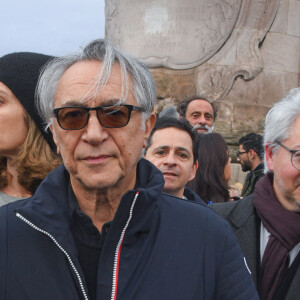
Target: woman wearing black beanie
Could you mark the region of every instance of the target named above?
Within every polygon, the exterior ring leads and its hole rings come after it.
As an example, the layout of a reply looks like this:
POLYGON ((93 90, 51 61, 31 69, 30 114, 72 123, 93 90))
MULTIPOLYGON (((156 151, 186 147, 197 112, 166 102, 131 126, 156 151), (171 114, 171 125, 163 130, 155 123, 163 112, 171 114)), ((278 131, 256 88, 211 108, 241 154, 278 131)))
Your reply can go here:
POLYGON ((9 54, 0 58, 0 206, 18 199, 30 196, 34 193, 39 184, 49 172, 60 164, 61 160, 55 153, 55 146, 50 132, 45 132, 43 123, 36 111, 34 104, 34 98, 35 90, 41 68, 53 57, 35 53, 22 52, 9 54))

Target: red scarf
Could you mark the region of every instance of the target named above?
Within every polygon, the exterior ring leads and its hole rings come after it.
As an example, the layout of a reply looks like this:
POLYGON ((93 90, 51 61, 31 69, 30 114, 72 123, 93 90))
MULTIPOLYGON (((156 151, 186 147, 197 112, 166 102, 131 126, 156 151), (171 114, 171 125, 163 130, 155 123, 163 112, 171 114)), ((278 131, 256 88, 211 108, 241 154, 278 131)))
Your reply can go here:
POLYGON ((253 202, 259 216, 265 228, 271 233, 263 256, 261 267, 261 288, 262 300, 272 300, 288 268, 289 258, 289 253, 300 240, 300 214, 289 211, 284 208, 277 199, 274 193, 273 186, 273 176, 270 174, 266 174, 256 185, 254 193, 254 200, 253 202))

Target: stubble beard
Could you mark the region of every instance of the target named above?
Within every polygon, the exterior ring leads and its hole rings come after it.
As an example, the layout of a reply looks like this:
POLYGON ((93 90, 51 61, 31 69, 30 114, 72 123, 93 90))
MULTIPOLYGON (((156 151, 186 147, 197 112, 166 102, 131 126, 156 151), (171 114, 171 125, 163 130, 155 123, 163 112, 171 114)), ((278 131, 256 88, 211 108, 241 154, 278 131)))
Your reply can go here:
POLYGON ((297 200, 295 193, 295 192, 298 187, 299 190, 300 186, 300 179, 296 181, 294 188, 294 190, 289 190, 285 188, 283 183, 279 180, 277 178, 277 183, 279 190, 280 188, 281 193, 285 200, 293 206, 293 211, 297 213, 300 213, 300 200, 299 196, 297 200))
POLYGON ((243 172, 251 171, 252 166, 250 161, 249 160, 245 160, 243 163, 242 165, 241 163, 242 169, 243 172))

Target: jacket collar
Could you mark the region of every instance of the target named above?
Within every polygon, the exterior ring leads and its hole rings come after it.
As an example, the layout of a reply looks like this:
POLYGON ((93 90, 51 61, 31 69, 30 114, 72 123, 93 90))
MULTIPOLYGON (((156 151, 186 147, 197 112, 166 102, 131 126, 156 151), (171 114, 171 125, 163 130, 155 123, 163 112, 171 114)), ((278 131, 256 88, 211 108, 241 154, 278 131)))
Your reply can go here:
POLYGON ((256 284, 259 272, 260 261, 259 250, 260 241, 259 240, 259 227, 260 223, 255 210, 253 203, 254 193, 242 199, 238 200, 234 208, 230 213, 229 219, 231 223, 235 226, 234 232, 241 247, 242 251, 244 255, 247 259, 247 263, 252 273, 252 276, 256 284))
POLYGON ((258 173, 263 173, 264 169, 264 165, 263 162, 258 165, 257 166, 252 172, 255 173, 260 172, 258 173))
MULTIPOLYGON (((16 211, 35 225, 55 236, 58 240, 62 241, 70 234, 69 225, 69 213, 70 209, 68 200, 70 191, 68 187, 70 181, 69 174, 64 165, 61 165, 47 176, 40 185, 34 196, 30 198, 20 207, 16 211)), ((156 206, 164 185, 163 177, 160 171, 151 163, 144 159, 140 159, 137 166, 137 181, 135 190, 129 191, 123 196, 115 216, 114 221, 123 223, 126 220, 128 211, 136 192, 139 191, 139 195, 138 200, 135 206, 135 213, 133 219, 140 219, 140 230, 149 230, 150 224, 148 224, 151 218, 150 216, 156 206), (147 214, 150 218, 145 218, 147 214)))
POLYGON ((252 194, 247 197, 243 199, 239 200, 235 204, 229 215, 230 215, 230 220, 235 227, 238 228, 242 227, 248 220, 249 218, 255 214, 255 210, 253 204, 253 194, 252 194))
POLYGON ((188 200, 198 203, 202 204, 206 206, 208 205, 193 191, 193 190, 186 186, 184 190, 184 195, 188 200))

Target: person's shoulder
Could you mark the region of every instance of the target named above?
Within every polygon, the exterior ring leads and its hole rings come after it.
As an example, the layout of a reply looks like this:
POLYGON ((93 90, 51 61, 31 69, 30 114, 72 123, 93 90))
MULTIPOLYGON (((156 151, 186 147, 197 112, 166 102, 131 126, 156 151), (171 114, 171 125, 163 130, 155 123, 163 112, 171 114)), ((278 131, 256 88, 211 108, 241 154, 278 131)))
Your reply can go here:
POLYGON ((213 203, 209 205, 209 207, 218 213, 222 215, 225 214, 227 214, 233 210, 236 206, 240 204, 240 201, 242 201, 245 199, 239 199, 241 200, 231 202, 217 203, 213 203))
POLYGON ((184 192, 184 196, 189 200, 206 205, 207 205, 193 190, 188 187, 185 187, 184 192))
POLYGON ((24 198, 18 199, 14 201, 4 205, 0 207, 0 213, 12 212, 16 209, 22 206, 29 201, 33 197, 27 197, 29 198, 24 198))
POLYGON ((15 215, 16 210, 20 208, 24 205, 30 201, 31 197, 27 198, 21 199, 19 199, 13 202, 7 204, 0 207, 0 220, 2 220, 10 218, 15 215))
POLYGON ((254 195, 250 193, 250 195, 237 201, 232 202, 220 203, 215 203, 208 206, 215 211, 218 214, 224 218, 228 220, 233 217, 234 218, 236 217, 235 216, 239 218, 246 218, 253 213, 254 208, 253 203, 253 199, 254 195))
POLYGON ((177 197, 167 193, 163 192, 162 195, 162 199, 165 204, 170 205, 175 208, 182 209, 197 209, 197 208, 201 210, 203 208, 207 207, 206 203, 205 203, 202 201, 194 201, 194 199, 182 198, 177 197))
POLYGON ((212 228, 219 228, 225 226, 223 225, 228 223, 217 213, 203 202, 195 202, 188 199, 184 199, 180 198, 164 193, 162 193, 161 209, 169 214, 177 215, 181 216, 178 221, 179 223, 181 219, 183 224, 185 218, 189 218, 189 220, 193 220, 194 223, 204 224, 208 224, 212 228))
POLYGON ((24 199, 17 200, 14 202, 12 202, 1 207, 0 208, 0 243, 2 243, 4 238, 5 239, 6 239, 8 234, 15 230, 19 232, 19 226, 20 222, 17 222, 16 214, 16 210, 17 210, 30 201, 31 198, 26 198, 24 199))

